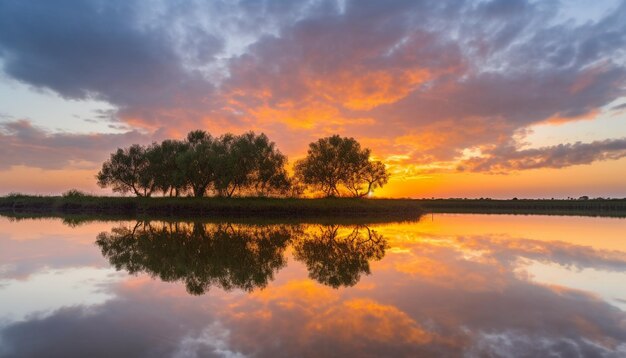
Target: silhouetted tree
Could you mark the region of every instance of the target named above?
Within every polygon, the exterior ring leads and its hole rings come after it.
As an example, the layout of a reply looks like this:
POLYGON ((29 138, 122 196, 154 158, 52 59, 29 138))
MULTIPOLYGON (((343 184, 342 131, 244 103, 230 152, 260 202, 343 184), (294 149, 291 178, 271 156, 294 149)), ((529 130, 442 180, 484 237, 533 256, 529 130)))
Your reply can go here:
POLYGON ((286 157, 275 148, 275 144, 268 139, 264 134, 257 135, 251 131, 240 136, 235 136, 231 134, 227 134, 216 140, 214 144, 215 148, 214 152, 217 157, 216 164, 216 176, 214 186, 218 195, 230 197, 237 193, 248 193, 252 192, 258 195, 265 195, 275 192, 286 191, 289 184, 288 176, 284 167, 287 161, 286 157))
POLYGON ((156 187, 159 190, 165 195, 176 196, 185 191, 189 184, 177 161, 178 157, 183 155, 189 147, 186 142, 175 140, 165 140, 159 144, 154 144, 148 148, 146 152, 150 165, 150 172, 154 179, 156 187))
POLYGON ((362 149, 359 143, 353 138, 342 137, 335 135, 330 137, 323 138, 310 144, 306 158, 295 163, 295 171, 298 178, 301 182, 320 190, 328 197, 341 195, 340 186, 344 186, 354 197, 361 197, 367 195, 370 191, 387 183, 389 177, 384 166, 381 162, 370 162, 370 149, 362 149))
POLYGON ((146 154, 146 148, 136 144, 126 148, 119 148, 115 153, 111 154, 110 159, 103 163, 102 168, 97 175, 97 182, 100 187, 112 187, 112 191, 123 193, 132 192, 138 196, 150 196, 156 186, 155 181, 150 168, 150 162, 146 154))
POLYGON ((355 163, 354 166, 350 168, 350 173, 344 183, 353 196, 358 197, 363 197, 367 195, 377 188, 384 186, 389 181, 389 174, 387 173, 385 165, 379 161, 368 161, 366 162, 355 163))
POLYGON ((203 131, 192 131, 187 135, 186 148, 176 157, 176 163, 179 170, 179 174, 191 189, 195 197, 201 197, 205 195, 211 184, 215 181, 216 167, 217 165, 214 144, 215 140, 207 133, 203 131))
POLYGON ((114 191, 125 193, 130 191, 138 195, 148 196, 155 190, 171 196, 190 191, 195 197, 201 197, 210 192, 229 197, 237 194, 274 195, 287 195, 290 191, 291 180, 286 171, 287 158, 276 147, 265 134, 256 135, 253 131, 237 136, 229 133, 217 138, 201 130, 189 132, 185 141, 166 140, 159 144, 155 143, 146 148, 136 144, 126 149, 120 149, 106 162, 98 176, 98 182, 102 187, 111 186, 114 191))

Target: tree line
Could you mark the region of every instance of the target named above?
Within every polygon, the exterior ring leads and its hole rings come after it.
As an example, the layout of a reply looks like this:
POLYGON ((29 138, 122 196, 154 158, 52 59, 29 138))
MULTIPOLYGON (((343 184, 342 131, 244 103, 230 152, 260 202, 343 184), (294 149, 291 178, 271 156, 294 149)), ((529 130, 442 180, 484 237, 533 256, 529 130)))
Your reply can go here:
POLYGON ((355 139, 336 135, 320 139, 310 144, 306 157, 294 164, 294 175, 289 175, 287 168, 288 159, 264 133, 258 135, 253 132, 236 135, 228 133, 215 138, 205 131, 197 130, 189 133, 184 140, 166 140, 146 146, 135 144, 125 148, 118 148, 103 165, 96 177, 99 187, 110 187, 114 192, 127 193, 148 197, 156 193, 166 196, 190 196, 201 197, 210 195, 223 197, 244 196, 302 196, 305 192, 322 194, 327 197, 342 196, 364 197, 389 181, 389 175, 383 162, 370 160, 371 151, 361 146, 355 139))

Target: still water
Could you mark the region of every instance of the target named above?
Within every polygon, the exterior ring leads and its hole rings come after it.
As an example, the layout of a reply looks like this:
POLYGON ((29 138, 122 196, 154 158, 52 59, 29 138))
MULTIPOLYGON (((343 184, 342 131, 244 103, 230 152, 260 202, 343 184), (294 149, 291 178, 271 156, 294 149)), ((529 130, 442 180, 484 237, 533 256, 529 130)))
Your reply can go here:
POLYGON ((432 214, 415 222, 363 224, 267 224, 115 221, 69 224, 60 219, 14 221, 0 216, 0 357, 318 357, 402 357, 431 356, 458 357, 569 357, 626 357, 626 219, 580 217, 432 214))

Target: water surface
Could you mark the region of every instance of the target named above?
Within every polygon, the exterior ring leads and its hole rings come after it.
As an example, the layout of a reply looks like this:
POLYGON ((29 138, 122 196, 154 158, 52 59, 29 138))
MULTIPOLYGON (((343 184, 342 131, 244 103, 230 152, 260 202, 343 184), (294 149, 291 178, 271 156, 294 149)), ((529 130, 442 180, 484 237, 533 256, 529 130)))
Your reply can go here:
POLYGON ((580 217, 434 214, 415 222, 364 225, 302 224, 267 224, 115 221, 67 225, 60 219, 10 221, 0 217, 0 356, 95 357, 131 356, 136 357, 172 356, 178 357, 407 356, 483 357, 518 356, 626 356, 626 219, 580 217))

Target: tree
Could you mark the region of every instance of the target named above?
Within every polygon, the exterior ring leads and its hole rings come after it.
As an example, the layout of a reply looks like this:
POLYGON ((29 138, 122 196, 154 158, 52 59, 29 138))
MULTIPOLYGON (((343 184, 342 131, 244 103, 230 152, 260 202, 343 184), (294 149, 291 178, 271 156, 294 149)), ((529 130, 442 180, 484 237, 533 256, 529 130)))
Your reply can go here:
POLYGON ((290 182, 289 177, 285 169, 287 162, 287 157, 276 148, 275 143, 270 141, 268 137, 263 133, 257 136, 252 131, 242 136, 243 140, 253 147, 254 159, 253 169, 249 175, 250 178, 249 183, 257 195, 268 195, 272 193, 279 193, 284 194, 290 189, 290 182))
POLYGON ((272 192, 287 192, 289 184, 289 180, 285 167, 288 159, 276 149, 275 144, 264 134, 257 135, 252 131, 239 136, 227 134, 219 138, 215 143, 215 152, 217 156, 217 165, 215 187, 218 195, 231 197, 238 192, 254 192, 255 194, 266 195, 272 192))
POLYGON ((177 174, 184 178, 184 186, 189 186, 195 197, 201 197, 205 195, 210 186, 215 181, 216 157, 214 151, 214 140, 211 135, 203 131, 193 131, 188 134, 186 144, 186 149, 176 156, 176 166, 180 172, 177 174))
POLYGON ((187 188, 188 184, 177 162, 177 158, 185 153, 189 147, 187 143, 176 140, 165 140, 160 144, 154 144, 148 148, 146 152, 150 165, 150 170, 155 182, 156 188, 166 195, 177 196, 187 188))
POLYGON ((160 143, 154 143, 147 148, 137 145, 113 153, 98 175, 98 183, 103 187, 112 186, 114 191, 123 193, 132 192, 138 195, 149 196, 155 190, 171 196, 190 191, 197 197, 201 197, 210 192, 229 197, 241 194, 271 195, 276 194, 285 195, 289 192, 292 181, 289 177, 285 168, 288 158, 281 153, 265 134, 256 135, 253 131, 238 136, 228 133, 216 139, 205 131, 197 130, 189 133, 185 141, 167 140, 160 143))
POLYGON ((389 177, 383 163, 370 161, 370 149, 362 149, 359 143, 353 138, 342 137, 336 135, 320 139, 316 142, 310 144, 306 158, 297 162, 295 166, 296 175, 301 182, 321 191, 328 197, 341 195, 340 187, 346 188, 354 197, 361 197, 367 195, 370 191, 387 183, 389 177))
POLYGON ((150 172, 150 163, 146 154, 146 149, 142 146, 136 144, 126 148, 119 148, 115 153, 111 154, 110 159, 104 162, 101 170, 97 175, 97 182, 100 187, 112 187, 112 191, 123 193, 132 192, 138 196, 150 196, 156 186, 153 178, 150 172))
POLYGON ((245 183, 246 176, 246 172, 244 168, 248 165, 248 158, 239 150, 233 149, 237 144, 238 138, 229 133, 218 138, 213 145, 216 162, 216 172, 218 173, 215 178, 214 187, 217 195, 231 197, 234 193, 237 187, 245 183))
POLYGON ((354 197, 363 197, 367 195, 377 188, 385 185, 389 179, 389 174, 387 173, 385 165, 379 161, 368 161, 360 163, 360 166, 356 166, 350 170, 350 174, 345 182, 345 185, 354 197))

